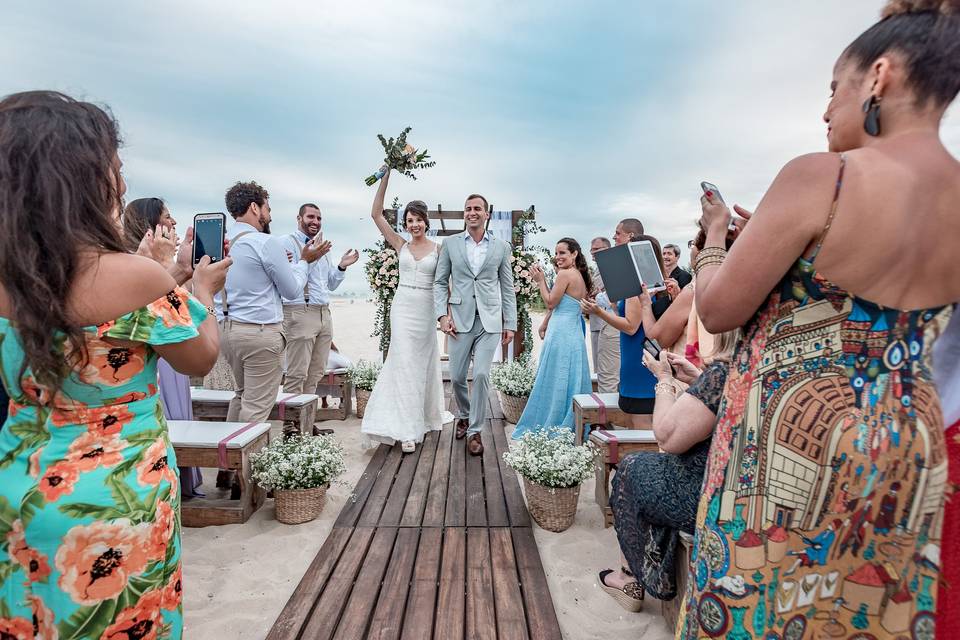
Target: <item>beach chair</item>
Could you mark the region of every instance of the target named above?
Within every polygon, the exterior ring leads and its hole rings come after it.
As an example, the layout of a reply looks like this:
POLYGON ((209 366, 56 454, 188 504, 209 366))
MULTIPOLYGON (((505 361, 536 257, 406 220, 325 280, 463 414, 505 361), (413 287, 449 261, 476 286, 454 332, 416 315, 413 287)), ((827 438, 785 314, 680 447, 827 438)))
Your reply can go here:
MULTIPOLYGON (((316 419, 319 405, 319 397, 315 394, 286 394, 282 390, 277 393, 276 402, 268 419, 293 423, 301 433, 312 433, 316 419)), ((235 394, 233 391, 207 389, 192 387, 191 392, 192 405, 195 419, 219 421, 226 420, 229 404, 235 394)))
POLYGON ((626 455, 639 451, 652 451, 657 453, 660 449, 652 430, 620 430, 612 431, 600 429, 595 429, 590 432, 589 440, 596 446, 597 454, 594 460, 595 472, 595 497, 604 517, 604 528, 613 525, 613 515, 609 503, 610 478, 613 470, 619 461, 626 455))
POLYGON ((346 420, 352 411, 353 391, 353 385, 347 376, 347 367, 327 372, 321 380, 316 390, 316 395, 322 398, 329 396, 339 400, 338 407, 318 407, 316 420, 327 420, 331 419, 346 420))
POLYGON ((188 421, 168 420, 167 424, 179 466, 228 469, 236 471, 240 490, 240 500, 221 499, 194 497, 181 503, 181 517, 183 526, 192 527, 244 523, 265 501, 265 492, 252 481, 250 455, 263 449, 268 444, 270 424, 266 422, 245 424, 238 422, 188 421))

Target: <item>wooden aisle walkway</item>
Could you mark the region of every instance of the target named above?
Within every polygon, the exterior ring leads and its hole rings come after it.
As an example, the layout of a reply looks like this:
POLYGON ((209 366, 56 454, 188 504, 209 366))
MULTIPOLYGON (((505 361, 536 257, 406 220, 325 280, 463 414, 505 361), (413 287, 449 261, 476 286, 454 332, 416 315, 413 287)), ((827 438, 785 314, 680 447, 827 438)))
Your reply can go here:
POLYGON ((492 416, 481 435, 485 450, 482 458, 466 454, 465 441, 454 440, 452 424, 440 432, 432 432, 414 454, 402 455, 399 446, 378 448, 356 487, 353 500, 344 506, 329 536, 272 628, 267 640, 390 639, 430 640, 489 639, 559 640, 562 636, 516 474, 504 462, 501 454, 507 450, 502 411, 495 396, 491 400, 492 416))

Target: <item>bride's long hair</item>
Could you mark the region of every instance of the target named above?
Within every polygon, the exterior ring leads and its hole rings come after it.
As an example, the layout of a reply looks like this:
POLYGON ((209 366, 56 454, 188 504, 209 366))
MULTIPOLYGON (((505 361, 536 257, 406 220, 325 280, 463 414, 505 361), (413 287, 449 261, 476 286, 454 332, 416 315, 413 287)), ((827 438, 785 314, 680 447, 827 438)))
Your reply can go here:
POLYGON ((567 245, 568 251, 576 253, 575 266, 580 273, 584 281, 586 287, 587 295, 592 295, 593 291, 593 283, 585 257, 580 245, 574 238, 566 237, 559 240, 558 244, 562 243, 567 245))

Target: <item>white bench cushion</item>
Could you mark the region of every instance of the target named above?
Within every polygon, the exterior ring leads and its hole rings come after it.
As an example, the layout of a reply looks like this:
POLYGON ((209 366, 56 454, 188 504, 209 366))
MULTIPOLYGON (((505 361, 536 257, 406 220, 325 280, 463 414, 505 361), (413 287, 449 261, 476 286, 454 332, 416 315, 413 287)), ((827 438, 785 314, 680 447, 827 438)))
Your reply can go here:
MULTIPOLYGON (((653 430, 616 430, 611 433, 620 444, 631 443, 657 443, 653 430)), ((593 430, 591 433, 591 439, 595 438, 604 443, 609 442, 610 438, 604 430, 593 430)))
MULTIPOLYGON (((244 427, 246 423, 237 422, 193 421, 167 420, 171 440, 175 446, 187 446, 201 448, 217 448, 221 440, 244 427)), ((263 422, 258 424, 229 440, 225 447, 238 450, 270 430, 270 423, 263 422)))
MULTIPOLYGON (((219 403, 228 403, 235 395, 235 391, 223 390, 216 390, 191 387, 191 397, 193 401, 219 403)), ((291 407, 299 407, 315 401, 318 402, 320 397, 315 394, 298 394, 285 401, 286 406, 291 407)), ((289 395, 279 390, 276 401, 278 403, 289 395)))
MULTIPOLYGON (((573 402, 583 409, 599 409, 599 405, 595 399, 589 394, 577 394, 573 396, 573 402)), ((617 393, 603 393, 597 394, 603 402, 607 408, 618 408, 619 396, 617 393)))

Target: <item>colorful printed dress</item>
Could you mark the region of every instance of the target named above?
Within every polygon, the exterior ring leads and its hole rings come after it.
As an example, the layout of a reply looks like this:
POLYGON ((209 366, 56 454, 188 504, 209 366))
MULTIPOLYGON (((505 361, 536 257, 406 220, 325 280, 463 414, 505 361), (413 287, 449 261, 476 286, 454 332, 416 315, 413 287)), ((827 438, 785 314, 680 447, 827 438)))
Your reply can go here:
POLYGON ((158 399, 155 345, 179 343, 199 335, 198 330, 207 310, 179 287, 165 297, 103 325, 87 328, 88 365, 76 368, 56 394, 36 383, 29 369, 20 377, 24 356, 17 332, 6 319, 0 319, 0 370, 11 399, 9 418, 0 434, 0 638, 59 640, 82 639, 180 638, 182 633, 179 495, 175 457, 158 399))
MULTIPOLYGON (((800 259, 747 327, 733 360, 708 460, 690 564, 690 580, 677 638, 727 638, 734 640, 853 638, 858 640, 933 639, 947 475, 946 448, 940 406, 932 378, 931 345, 949 322, 953 307, 905 311, 878 306, 837 287, 815 271, 814 260, 823 240, 822 235, 810 259, 800 259)), ((833 219, 843 173, 843 161, 825 234, 833 219)))

